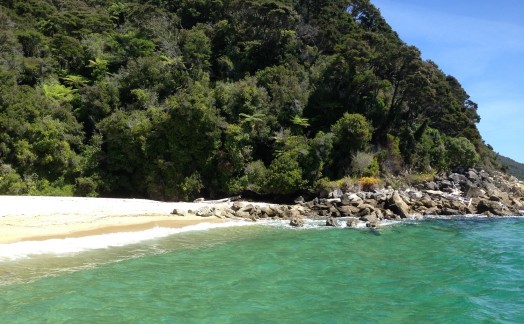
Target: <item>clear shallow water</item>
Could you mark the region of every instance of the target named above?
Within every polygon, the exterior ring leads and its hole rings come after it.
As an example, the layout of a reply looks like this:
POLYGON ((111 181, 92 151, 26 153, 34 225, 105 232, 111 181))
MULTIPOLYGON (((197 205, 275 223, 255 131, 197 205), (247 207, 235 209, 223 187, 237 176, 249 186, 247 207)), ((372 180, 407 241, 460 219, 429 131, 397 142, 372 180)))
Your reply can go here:
POLYGON ((118 322, 219 323, 258 322, 267 323, 394 323, 417 322, 448 323, 524 323, 524 219, 470 219, 459 220, 431 220, 398 224, 376 231, 313 227, 297 230, 277 225, 230 227, 201 231, 180 233, 128 245, 56 255, 46 254, 0 261, 0 323, 51 322, 87 322, 110 323, 118 322))

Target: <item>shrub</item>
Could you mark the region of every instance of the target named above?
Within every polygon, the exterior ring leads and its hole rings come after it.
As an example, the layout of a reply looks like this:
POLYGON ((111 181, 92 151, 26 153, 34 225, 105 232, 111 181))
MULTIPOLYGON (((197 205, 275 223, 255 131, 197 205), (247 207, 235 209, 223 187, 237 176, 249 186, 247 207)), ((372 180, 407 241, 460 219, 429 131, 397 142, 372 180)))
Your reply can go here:
POLYGON ((456 138, 448 137, 446 140, 446 144, 448 164, 451 168, 460 167, 465 167, 467 168, 475 166, 479 162, 480 158, 476 151, 474 146, 468 139, 464 137, 460 137, 456 138))
POLYGON ((299 190, 304 183, 302 176, 302 170, 298 162, 290 157, 288 154, 283 154, 276 159, 270 164, 267 180, 268 180, 267 185, 268 192, 279 194, 290 194, 299 190))
POLYGON ((374 159, 373 155, 371 154, 360 151, 358 152, 357 152, 353 155, 351 165, 351 169, 353 174, 361 177, 372 163, 374 159))
POLYGON ((198 172, 194 172, 191 176, 185 178, 181 186, 181 188, 183 196, 183 200, 188 200, 195 197, 200 191, 204 186, 202 182, 202 178, 198 172))
POLYGON ((362 190, 365 191, 370 191, 378 188, 378 186, 381 182, 381 180, 375 177, 363 177, 358 180, 359 185, 360 185, 362 190))

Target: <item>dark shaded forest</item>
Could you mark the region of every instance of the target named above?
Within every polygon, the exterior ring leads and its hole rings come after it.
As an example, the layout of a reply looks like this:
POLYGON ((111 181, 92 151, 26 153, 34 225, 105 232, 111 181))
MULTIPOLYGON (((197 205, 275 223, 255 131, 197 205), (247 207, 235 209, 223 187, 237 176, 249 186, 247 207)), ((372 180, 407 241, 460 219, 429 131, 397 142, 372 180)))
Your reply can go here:
POLYGON ((483 141, 476 126, 480 119, 476 105, 454 77, 445 74, 434 62, 422 60, 418 49, 403 42, 368 0, 179 0, 122 1, 92 0, 3 0, 0 7, 0 194, 9 194, 149 197, 164 200, 186 200, 197 196, 220 197, 249 191, 260 194, 290 194, 301 191, 316 191, 322 183, 347 177, 377 177, 402 173, 434 173, 460 166, 469 167, 497 168, 496 155, 483 141))

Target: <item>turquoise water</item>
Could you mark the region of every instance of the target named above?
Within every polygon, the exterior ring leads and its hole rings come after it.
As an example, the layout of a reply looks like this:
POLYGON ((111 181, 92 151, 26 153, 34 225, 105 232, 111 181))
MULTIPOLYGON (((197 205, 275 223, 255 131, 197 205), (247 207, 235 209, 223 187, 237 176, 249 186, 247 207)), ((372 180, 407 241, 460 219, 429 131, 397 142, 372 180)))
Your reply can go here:
POLYGON ((392 225, 377 231, 315 227, 299 230, 276 225, 263 225, 221 228, 177 234, 123 246, 55 255, 43 254, 0 262, 0 323, 62 322, 112 323, 350 323, 524 323, 524 219, 513 218, 495 219, 470 219, 457 220, 428 220, 392 225))

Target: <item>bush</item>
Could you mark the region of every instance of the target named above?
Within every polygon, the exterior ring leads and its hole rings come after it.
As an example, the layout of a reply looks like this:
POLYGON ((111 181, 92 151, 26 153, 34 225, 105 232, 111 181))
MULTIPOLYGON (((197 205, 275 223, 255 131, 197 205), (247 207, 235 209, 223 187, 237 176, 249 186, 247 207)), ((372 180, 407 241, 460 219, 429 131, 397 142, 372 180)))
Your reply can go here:
POLYGON ((336 165, 335 176, 345 175, 351 165, 350 164, 352 155, 360 150, 365 149, 371 139, 372 133, 372 127, 364 116, 359 114, 353 114, 345 113, 342 118, 332 125, 331 130, 334 135, 333 148, 333 160, 336 165))
POLYGON ((474 146, 467 138, 463 137, 454 138, 450 137, 446 137, 446 144, 448 164, 451 168, 460 167, 465 167, 467 168, 475 166, 479 162, 480 158, 476 151, 474 146))
POLYGON ((28 189, 26 185, 21 177, 10 165, 4 164, 0 164, 0 194, 5 195, 23 195, 28 193, 28 189))
POLYGON ((381 180, 377 178, 373 177, 363 177, 358 180, 359 185, 360 185, 362 190, 365 191, 370 191, 378 188, 378 186, 381 182, 381 180))
POLYGON ((374 158, 372 154, 360 151, 358 152, 357 152, 353 155, 351 165, 351 169, 353 174, 358 176, 362 176, 366 170, 372 163, 374 159, 374 158))
POLYGON ((76 179, 75 194, 76 196, 87 197, 94 197, 98 196, 97 187, 98 189, 98 180, 93 178, 94 177, 81 177, 76 179))
POLYGON ((194 172, 191 176, 185 178, 181 185, 181 190, 183 195, 182 199, 186 201, 188 200, 196 197, 204 186, 202 182, 202 178, 198 172, 194 172))
POLYGON ((290 194, 300 190, 304 182, 302 176, 302 170, 297 160, 290 158, 288 154, 283 154, 273 161, 269 168, 268 173, 267 191, 276 194, 290 194))

